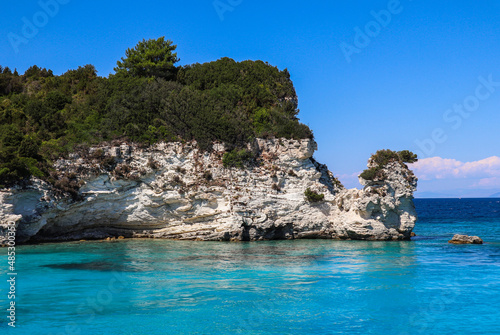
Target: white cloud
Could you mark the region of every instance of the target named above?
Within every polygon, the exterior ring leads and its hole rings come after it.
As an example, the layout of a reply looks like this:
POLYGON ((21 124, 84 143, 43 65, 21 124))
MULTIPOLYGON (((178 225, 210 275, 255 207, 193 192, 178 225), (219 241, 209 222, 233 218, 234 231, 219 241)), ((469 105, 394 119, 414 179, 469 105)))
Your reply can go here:
POLYGON ((494 156, 482 160, 469 162, 463 162, 453 159, 447 159, 439 157, 435 157, 422 159, 410 166, 420 180, 447 179, 459 179, 463 178, 480 179, 474 186, 498 186, 500 179, 500 157, 494 156))
POLYGON ((498 177, 492 177, 490 178, 483 178, 478 181, 472 185, 473 187, 484 188, 500 188, 500 178, 498 177))

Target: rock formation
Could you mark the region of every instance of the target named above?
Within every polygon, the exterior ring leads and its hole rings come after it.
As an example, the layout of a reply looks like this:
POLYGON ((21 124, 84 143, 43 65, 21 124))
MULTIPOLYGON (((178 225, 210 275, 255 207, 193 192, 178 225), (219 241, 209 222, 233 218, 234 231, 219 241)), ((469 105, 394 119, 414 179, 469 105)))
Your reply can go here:
POLYGON ((453 244, 483 244, 483 240, 480 237, 476 236, 471 236, 465 235, 455 234, 451 240, 447 242, 453 244))
POLYGON ((59 185, 58 189, 38 179, 32 179, 29 185, 0 191, 0 243, 5 242, 8 223, 17 225, 17 243, 95 239, 119 236, 222 241, 236 240, 241 241, 313 238, 381 240, 408 240, 417 219, 412 197, 416 187, 416 178, 404 163, 393 161, 383 167, 385 179, 374 181, 360 179, 364 189, 345 189, 325 166, 311 158, 317 146, 314 140, 258 139, 248 147, 258 158, 255 164, 244 169, 223 167, 222 160, 225 149, 223 145, 215 143, 211 152, 200 151, 194 143, 161 143, 148 147, 118 143, 78 151, 55 163, 59 185), (320 202, 309 202, 303 194, 307 188, 324 196, 320 202))

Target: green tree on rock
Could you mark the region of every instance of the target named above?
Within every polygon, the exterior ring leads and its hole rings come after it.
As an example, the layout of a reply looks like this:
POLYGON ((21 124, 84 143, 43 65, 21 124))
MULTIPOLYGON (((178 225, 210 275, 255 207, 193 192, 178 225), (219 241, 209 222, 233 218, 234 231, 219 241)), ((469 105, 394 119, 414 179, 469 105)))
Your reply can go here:
POLYGON ((126 57, 117 62, 117 67, 115 67, 116 74, 130 75, 136 77, 158 77, 168 79, 174 79, 177 71, 177 69, 174 64, 178 62, 177 53, 174 52, 177 47, 171 40, 165 40, 164 36, 157 39, 142 40, 132 49, 130 48, 126 50, 126 57))

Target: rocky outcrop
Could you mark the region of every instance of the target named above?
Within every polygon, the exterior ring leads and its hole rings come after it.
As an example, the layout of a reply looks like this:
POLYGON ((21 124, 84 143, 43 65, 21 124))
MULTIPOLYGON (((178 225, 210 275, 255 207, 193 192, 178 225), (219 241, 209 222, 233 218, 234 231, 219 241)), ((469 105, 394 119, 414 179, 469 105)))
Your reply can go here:
POLYGON ((465 235, 455 234, 451 240, 447 242, 453 244, 483 244, 483 240, 480 237, 476 236, 471 236, 465 235))
POLYGON ((248 146, 258 158, 257 163, 245 169, 223 168, 222 160, 225 150, 223 145, 215 143, 211 152, 205 152, 198 149, 195 143, 161 143, 148 147, 120 143, 83 150, 55 163, 59 180, 59 189, 67 192, 62 194, 47 183, 34 179, 29 186, 0 191, 0 238, 5 238, 8 223, 13 222, 17 227, 17 238, 20 243, 90 239, 98 239, 116 236, 227 241, 232 240, 242 241, 276 239, 322 238, 336 239, 408 240, 416 220, 416 214, 412 199, 416 186, 416 177, 403 163, 393 162, 384 167, 386 178, 382 181, 373 182, 360 179, 365 188, 346 190, 325 166, 315 161, 312 156, 317 146, 313 140, 259 139, 248 146), (324 196, 322 201, 311 203, 305 199, 304 192, 307 188, 324 196))

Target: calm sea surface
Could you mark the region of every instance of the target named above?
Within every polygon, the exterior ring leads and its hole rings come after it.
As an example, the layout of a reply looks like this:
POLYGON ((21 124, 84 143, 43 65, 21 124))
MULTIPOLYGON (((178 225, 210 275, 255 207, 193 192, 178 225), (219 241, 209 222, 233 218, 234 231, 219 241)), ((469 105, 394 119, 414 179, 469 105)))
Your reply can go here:
POLYGON ((17 247, 16 328, 7 327, 7 266, 6 249, 1 250, 0 265, 3 275, 0 291, 1 315, 0 334, 325 334, 500 334, 500 199, 463 199, 443 200, 422 199, 416 201, 419 218, 415 231, 418 236, 410 242, 380 242, 315 240, 244 243, 183 242, 156 240, 136 240, 109 242, 81 242, 17 247), (486 241, 485 245, 451 245, 446 242, 456 233, 479 235, 486 241))

